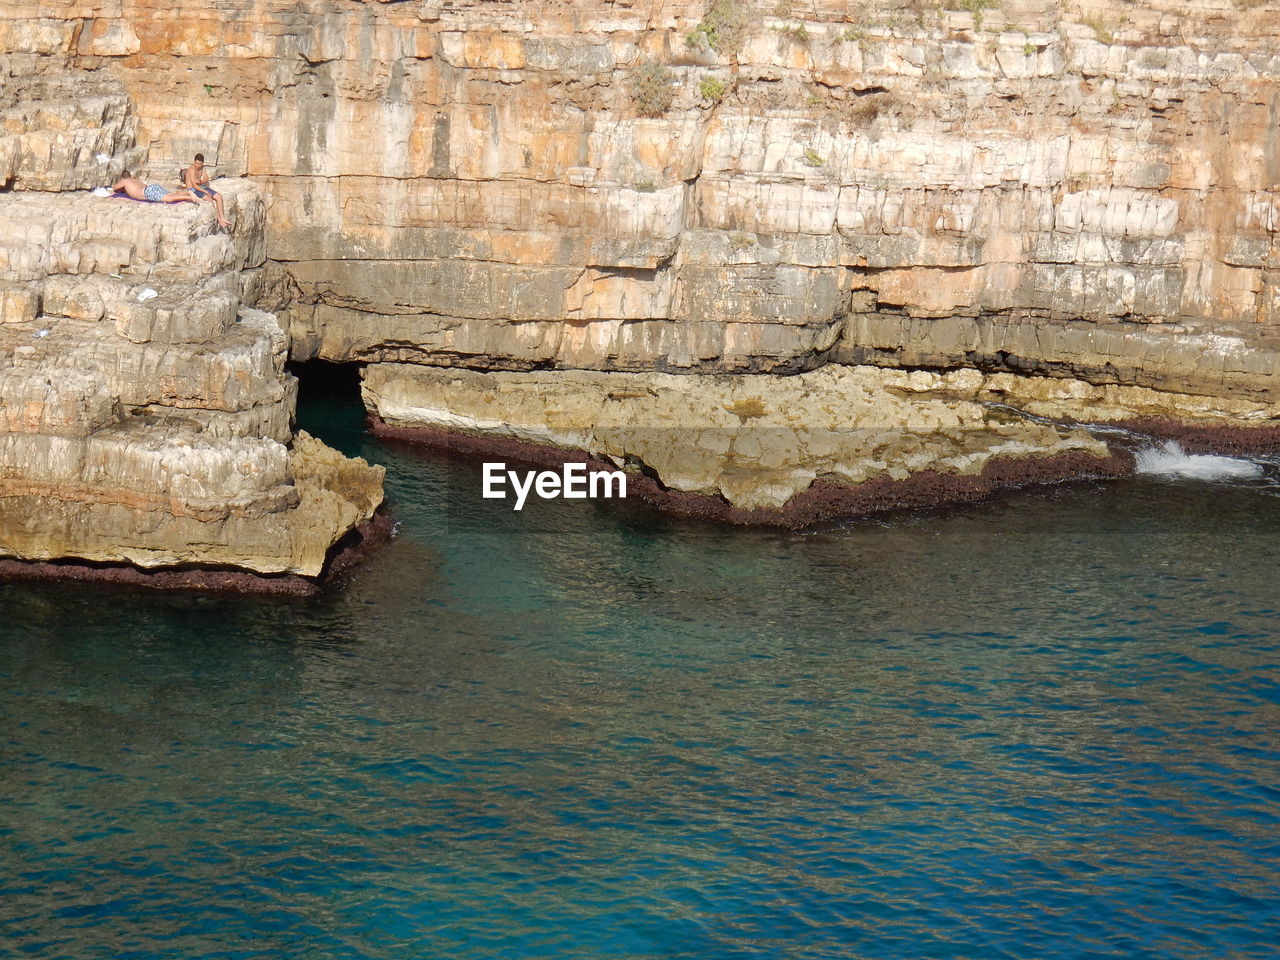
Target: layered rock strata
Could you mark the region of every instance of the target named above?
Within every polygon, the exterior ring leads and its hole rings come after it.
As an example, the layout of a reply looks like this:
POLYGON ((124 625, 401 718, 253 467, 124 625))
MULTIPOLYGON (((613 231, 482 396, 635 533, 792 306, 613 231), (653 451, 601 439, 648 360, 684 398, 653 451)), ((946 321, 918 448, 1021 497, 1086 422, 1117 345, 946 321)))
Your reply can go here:
POLYGON ((366 402, 382 424, 557 447, 658 479, 666 490, 721 498, 736 510, 733 519, 764 521, 793 518, 783 509, 818 483, 846 490, 871 481, 902 481, 925 474, 973 479, 988 476, 998 461, 1053 460, 1070 464, 1070 472, 1115 473, 1116 466, 1105 444, 1079 429, 1066 429, 1000 414, 918 375, 869 367, 829 367, 797 376, 685 376, 591 372, 486 373, 399 364, 374 364, 365 371, 366 402))
MULTIPOLYGON (((773 377, 842 364, 964 369, 1068 378, 1066 417, 1095 386, 1152 390, 1139 405, 1150 417, 1195 418, 1200 398, 1219 412, 1204 422, 1234 423, 1226 397, 1273 417, 1280 258, 1275 245, 1280 174, 1280 23, 1266 6, 1243 0, 1144 0, 1123 6, 1031 0, 951 3, 881 0, 862 6, 702 0, 643 7, 617 3, 549 4, 541 0, 377 3, 206 0, 178 11, 147 0, 45 7, 13 1, 0 38, 19 57, 61 58, 116 79, 138 103, 137 135, 152 159, 208 153, 220 172, 250 176, 267 194, 267 270, 253 282, 286 323, 293 356, 377 364, 367 384, 371 404, 388 402, 379 385, 397 381, 400 410, 447 411, 428 366, 505 371, 583 371, 773 377)), ((519 423, 537 404, 514 386, 489 405, 519 423)), ((837 409, 849 400, 832 378, 806 388, 837 409)), ((716 385, 661 388, 716 407, 716 385)), ((564 395, 553 379, 543 380, 549 403, 564 395)), ((649 446, 622 455, 661 460, 649 446)), ((708 467, 701 488, 723 491, 708 467)), ((763 378, 743 395, 776 389, 763 378)), ((815 478, 833 469, 818 456, 815 478)))
POLYGON ((300 295, 287 315, 297 356, 488 367, 733 372, 797 371, 835 360, 913 362, 890 351, 931 335, 931 321, 966 316, 979 326, 985 350, 964 341, 928 356, 947 365, 999 359, 1052 373, 1080 374, 1078 326, 1144 325, 1129 366, 1158 381, 1158 355, 1190 326, 1203 333, 1226 321, 1245 326, 1244 344, 1277 321, 1275 229, 1280 21, 1260 5, 1159 0, 1113 7, 1034 0, 938 5, 890 0, 860 6, 711 0, 648 7, 592 3, 561 7, 539 2, 236 4, 233 28, 220 22, 233 6, 213 0, 174 12, 150 0, 119 0, 109 16, 73 5, 56 19, 22 4, 12 28, 118 76, 140 104, 140 136, 155 151, 186 157, 193 143, 215 144, 222 170, 246 173, 267 188, 270 257, 287 266, 300 295))
POLYGON ((334 542, 371 517, 382 498, 382 468, 347 459, 291 426, 297 384, 284 370, 288 341, 273 315, 247 307, 242 298, 245 268, 251 273, 262 261, 262 200, 256 188, 245 181, 219 182, 236 225, 234 236, 216 232, 208 206, 143 204, 80 193, 21 193, 0 195, 0 395, 0 556, 28 560, 66 559, 143 567, 228 567, 264 574, 319 575, 334 542))
POLYGON ((972 499, 1004 486, 1126 473, 1144 437, 1177 439, 1189 452, 1273 453, 1280 450, 1280 405, 1266 400, 1175 393, 1143 387, 963 369, 941 372, 830 365, 801 375, 684 376, 586 371, 483 372, 380 362, 366 367, 362 390, 378 432, 458 450, 528 461, 588 460, 632 472, 639 482, 639 498, 678 512, 740 522, 796 526, 822 519, 891 508, 972 499))
POLYGON ((36 73, 19 66, 13 75, 0 74, 0 189, 52 191, 93 188, 125 169, 138 167, 146 153, 135 145, 136 118, 121 82, 109 73, 62 69, 36 73))

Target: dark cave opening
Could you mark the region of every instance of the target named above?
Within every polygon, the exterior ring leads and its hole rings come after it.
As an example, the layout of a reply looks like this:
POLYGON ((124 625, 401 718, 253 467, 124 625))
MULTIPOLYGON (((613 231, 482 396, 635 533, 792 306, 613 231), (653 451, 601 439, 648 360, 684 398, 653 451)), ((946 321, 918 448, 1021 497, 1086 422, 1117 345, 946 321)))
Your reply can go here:
POLYGON ((297 410, 295 417, 296 428, 307 432, 349 456, 362 456, 367 439, 366 418, 360 391, 362 365, 351 363, 337 363, 321 360, 289 363, 288 370, 299 382, 297 410))

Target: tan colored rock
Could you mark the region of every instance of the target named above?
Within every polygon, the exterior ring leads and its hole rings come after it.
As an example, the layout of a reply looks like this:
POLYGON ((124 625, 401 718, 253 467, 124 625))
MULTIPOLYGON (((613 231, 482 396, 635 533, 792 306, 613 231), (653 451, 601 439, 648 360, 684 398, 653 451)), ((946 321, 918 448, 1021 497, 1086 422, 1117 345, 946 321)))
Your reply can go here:
POLYGON ((148 286, 148 282, 122 276, 80 275, 61 275, 50 277, 43 286, 43 306, 45 314, 75 319, 104 320, 113 324, 116 333, 135 343, 212 343, 225 340, 237 318, 240 299, 236 274, 229 271, 211 277, 190 281, 173 281, 159 285, 164 292, 148 286))
POLYGON ((915 370, 912 374, 897 373, 899 388, 915 392, 1006 404, 1032 415, 1067 422, 1102 424, 1117 421, 1155 420, 1227 427, 1271 427, 1280 421, 1280 399, 1261 401, 1224 396, 1200 396, 1143 387, 1093 383, 1058 377, 1031 377, 1012 374, 983 374, 974 370, 962 370, 941 374, 915 370))
POLYGON ((0 555, 31 559, 62 557, 150 566, 192 562, 237 566, 263 573, 318 574, 328 548, 348 530, 369 518, 381 499, 382 468, 348 460, 308 437, 296 438, 292 454, 286 446, 297 387, 283 371, 285 342, 271 315, 246 309, 218 346, 132 344, 103 321, 42 317, 47 329, 31 324, 5 325, 0 350, 0 555), (122 524, 118 538, 99 524, 122 524))
POLYGON ((38 311, 40 300, 37 290, 24 285, 2 285, 0 289, 0 323, 26 323, 34 319, 38 311))
POLYGON ((105 73, 87 74, 81 71, 52 70, 45 72, 18 72, 0 81, 0 183, 22 190, 53 191, 85 189, 112 182, 122 169, 136 167, 144 154, 134 144, 136 121, 126 93, 117 79, 105 73))
POLYGON ((439 370, 404 364, 375 364, 366 368, 363 388, 366 404, 387 423, 403 427, 439 428, 581 450, 622 465, 644 464, 668 489, 720 496, 738 508, 780 508, 819 478, 849 485, 885 476, 899 481, 924 470, 972 477, 994 458, 1034 458, 1074 452, 1105 459, 1106 446, 1084 432, 993 417, 979 403, 947 397, 903 396, 896 371, 831 366, 798 376, 683 376, 586 372, 512 373, 439 370))
POLYGON ((963 366, 1067 377, 1097 384, 1117 384, 1147 387, 1169 394, 1186 394, 1190 404, 1197 397, 1263 402, 1280 401, 1280 337, 1239 326, 1221 325, 1217 327, 1121 322, 1104 324, 1043 318, 1014 321, 982 316, 960 316, 924 319, 885 312, 865 313, 851 320, 831 358, 849 364, 874 363, 889 366, 942 368, 963 366))
POLYGON ((262 264, 261 231, 262 204, 253 185, 240 181, 219 184, 237 224, 231 235, 217 232, 213 207, 209 204, 146 204, 79 193, 17 193, 4 196, 0 209, 0 275, 16 281, 37 281, 49 275, 120 274, 129 278, 189 281, 262 264), (239 233, 253 234, 259 233, 258 239, 238 239, 239 233))
MULTIPOLYGON (((291 435, 297 383, 284 369, 288 341, 273 315, 242 304, 243 270, 261 271, 263 206, 254 186, 243 181, 220 184, 236 225, 230 233, 214 231, 212 206, 140 204, 73 193, 31 193, 30 188, 65 186, 84 173, 73 157, 46 180, 28 177, 20 183, 28 192, 0 194, 0 435, 0 557, 34 560, 66 559, 154 567, 182 565, 234 567, 259 573, 320 574, 332 544, 370 517, 381 501, 383 469, 346 458, 305 434, 291 435)), ((22 148, 65 129, 93 128, 92 103, 18 104, 0 118, 23 118, 22 148)), ((126 54, 137 48, 127 29, 94 29, 86 42, 95 55, 126 54)))
MULTIPOLYGON (((249 175, 266 193, 270 255, 293 272, 301 299, 284 318, 299 356, 513 368, 721 371, 803 370, 826 361, 833 338, 877 310, 931 322, 962 315, 993 324, 1068 320, 1178 323, 1211 334, 1222 324, 1244 325, 1248 343, 1280 323, 1280 258, 1274 244, 1280 164, 1269 92, 1280 79, 1280 22, 1256 5, 1152 0, 1112 7, 1012 0, 978 13, 880 1, 860 7, 824 2, 783 12, 755 4, 731 50, 696 43, 706 3, 678 2, 655 9, 600 3, 325 4, 290 9, 259 1, 238 5, 232 26, 219 3, 191 4, 178 19, 154 0, 122 0, 110 18, 13 2, 0 42, 17 57, 78 58, 131 93, 152 171, 174 170, 201 149, 221 175, 249 175), (665 62, 673 77, 671 108, 646 117, 629 77, 646 58, 665 62), (718 100, 701 94, 706 79, 726 84, 718 100)), ((137 253, 89 238, 73 250, 78 269, 104 269, 137 253)), ((61 107, 45 112, 68 131, 83 123, 61 107)), ((1150 355, 1127 364, 1158 380, 1150 355)))
POLYGON ((335 531, 347 532, 370 518, 382 502, 385 467, 369 464, 362 458, 348 458, 300 430, 295 438, 290 460, 290 469, 300 496, 299 509, 292 514, 288 541, 292 554, 291 569, 306 575, 318 575, 333 543, 335 531))
MULTIPOLYGON (((99 562, 128 563, 147 568, 195 564, 241 568, 260 573, 320 574, 333 541, 365 519, 380 500, 383 470, 358 460, 348 464, 339 479, 328 475, 326 461, 317 472, 315 454, 304 441, 302 450, 289 457, 290 469, 304 475, 294 486, 279 487, 272 498, 206 505, 122 488, 113 473, 103 482, 75 487, 29 479, 13 481, 0 479, 0 554, 32 560, 75 558, 99 562)), ((105 465, 114 472, 117 462, 115 450, 105 465)), ((236 469, 249 467, 243 460, 236 469)))
MULTIPOLYGON (((135 123, 151 175, 168 178, 198 149, 208 156, 236 213, 231 236, 214 232, 210 210, 122 210, 79 199, 48 222, 49 197, 7 196, 0 206, 0 272, 41 290, 45 305, 4 308, 17 376, 46 365, 67 380, 99 376, 109 399, 185 429, 281 437, 283 336, 241 329, 258 298, 279 308, 294 356, 372 362, 370 400, 415 409, 414 393, 378 392, 419 375, 380 363, 560 371, 560 383, 580 385, 572 369, 664 373, 748 374, 739 390, 829 362, 978 367, 1093 380, 1101 393, 1027 395, 1027 403, 1194 411, 1273 403, 1280 317, 1280 155, 1274 120, 1280 23, 1264 5, 1145 0, 1123 6, 1010 0, 985 11, 919 9, 885 0, 858 7, 822 0, 803 9, 754 6, 743 34, 718 50, 695 35, 707 4, 484 2, 286 6, 246 0, 230 22, 221 3, 195 3, 177 17, 155 0, 121 0, 107 18, 94 6, 10 3, 0 37, 28 91, 45 83, 40 110, 8 79, 0 167, 7 182, 30 186, 84 183, 87 144, 106 136, 119 160, 135 123), (634 72, 651 59, 671 70, 670 107, 639 102, 634 72), (105 83, 84 109, 57 91, 69 64, 95 68, 105 83), (127 291, 152 282, 167 286, 148 309, 130 304, 127 291), (35 341, 40 328, 61 348, 55 361, 35 341), (1145 401, 1107 390, 1155 389, 1145 401), (182 356, 208 357, 197 377, 182 356), (118 285, 56 279, 91 274, 118 285)), ((614 425, 626 442, 663 466, 672 482, 753 503, 780 502, 814 477, 879 460, 842 440, 823 414, 787 392, 815 373, 774 388, 822 429, 810 437, 765 443, 750 431, 730 431, 746 472, 689 462, 614 425)), ((933 461, 959 470, 989 447, 946 447, 953 425, 919 396, 902 408, 867 398, 885 431, 922 446, 885 446, 884 474, 933 461)), ((31 380, 11 422, 66 431, 107 416, 93 389, 44 392, 31 380)), ((536 407, 550 380, 512 406, 515 427, 556 440, 554 410, 536 407)), ((720 458, 724 411, 715 380, 690 388, 720 458)), ((821 390, 847 402, 842 370, 824 370, 821 390)), ((424 417, 455 409, 432 393, 424 417)), ((973 399, 997 399, 1015 388, 993 386, 973 399)))

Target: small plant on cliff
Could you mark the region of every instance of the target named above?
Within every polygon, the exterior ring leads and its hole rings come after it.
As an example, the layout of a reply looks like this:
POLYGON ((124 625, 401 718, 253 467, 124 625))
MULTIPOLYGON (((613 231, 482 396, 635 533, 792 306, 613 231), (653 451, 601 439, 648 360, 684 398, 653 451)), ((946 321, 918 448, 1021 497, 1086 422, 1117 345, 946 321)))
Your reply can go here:
POLYGON ((801 158, 801 162, 810 167, 819 167, 823 166, 825 162, 824 158, 811 148, 806 148, 801 158))
POLYGON ((808 43, 811 37, 804 23, 790 25, 780 29, 784 36, 802 45, 808 43))
POLYGON ((749 26, 749 12, 745 4, 737 0, 712 0, 700 22, 686 37, 686 45, 693 49, 709 49, 723 55, 731 55, 739 49, 749 26))
POLYGON ((657 188, 655 182, 649 179, 645 179, 636 182, 633 186, 634 191, 645 193, 651 193, 655 192, 657 188))
POLYGON ((1106 23, 1100 15, 1082 16, 1081 23, 1093 30, 1096 39, 1100 42, 1106 44, 1110 44, 1114 41, 1114 36, 1111 30, 1107 27, 1106 23))
POLYGON ((755 247, 756 240, 754 236, 748 233, 741 231, 733 231, 729 237, 729 242, 732 249, 736 252, 741 252, 755 247))
POLYGON ((722 79, 711 76, 706 76, 701 79, 698 86, 700 96, 705 100, 715 103, 719 102, 724 96, 727 90, 727 84, 722 79))
POLYGON ((642 116, 653 117, 661 116, 670 108, 675 96, 672 73, 664 64, 650 60, 632 68, 628 82, 628 88, 638 111, 642 116))
POLYGON ((999 0, 947 0, 947 9, 967 11, 973 15, 975 30, 981 30, 985 11, 999 8, 999 0))
POLYGON ((847 109, 848 116, 854 123, 863 126, 870 125, 883 115, 891 115, 902 112, 902 103, 899 97, 891 92, 886 91, 881 93, 859 96, 847 109))

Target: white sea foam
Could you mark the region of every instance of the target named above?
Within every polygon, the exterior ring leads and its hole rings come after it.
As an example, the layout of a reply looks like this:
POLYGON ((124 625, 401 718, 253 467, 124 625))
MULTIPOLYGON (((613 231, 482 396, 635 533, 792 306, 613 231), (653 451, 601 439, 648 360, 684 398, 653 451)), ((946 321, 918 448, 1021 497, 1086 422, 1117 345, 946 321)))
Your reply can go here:
POLYGON ((1242 479, 1262 476, 1263 466, 1250 460, 1213 455, 1187 454, 1176 441, 1170 440, 1158 446, 1140 450, 1135 455, 1136 473, 1143 474, 1180 477, 1199 480, 1242 479))

